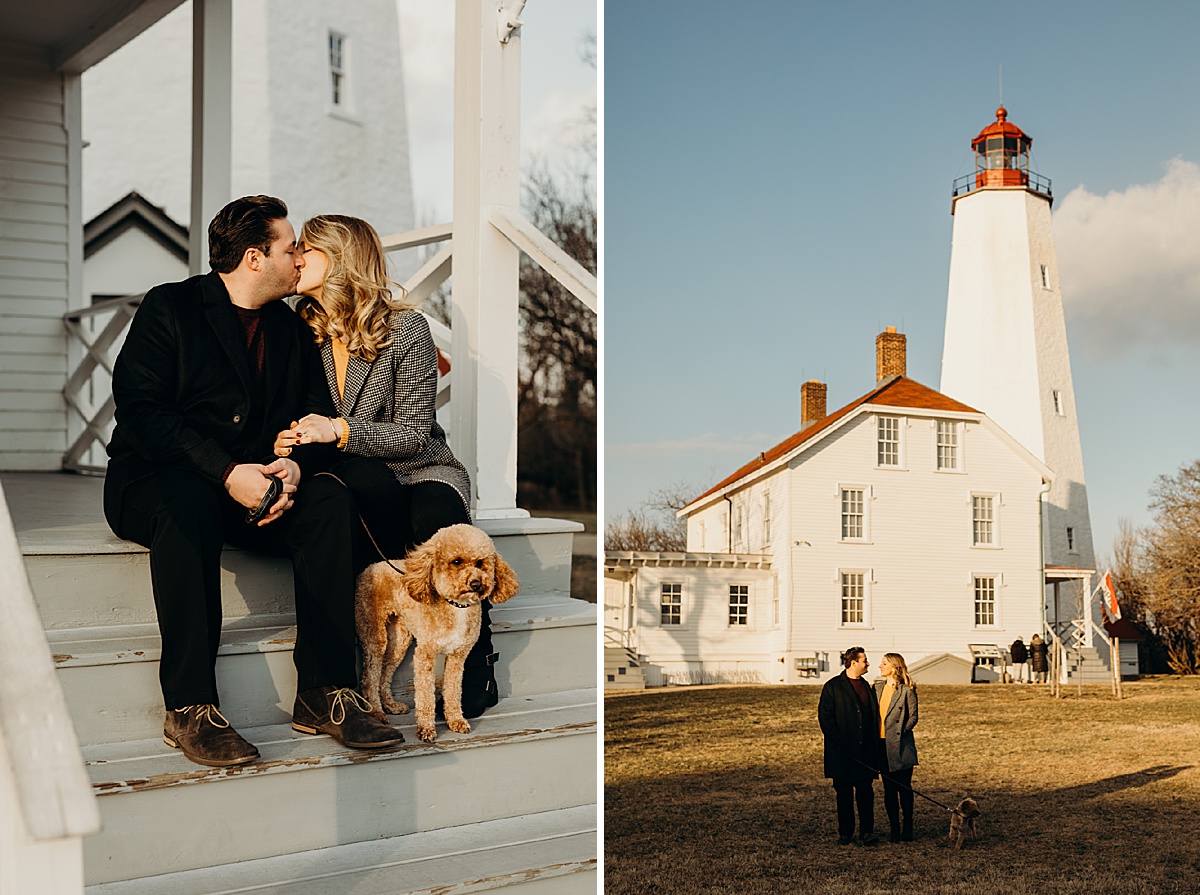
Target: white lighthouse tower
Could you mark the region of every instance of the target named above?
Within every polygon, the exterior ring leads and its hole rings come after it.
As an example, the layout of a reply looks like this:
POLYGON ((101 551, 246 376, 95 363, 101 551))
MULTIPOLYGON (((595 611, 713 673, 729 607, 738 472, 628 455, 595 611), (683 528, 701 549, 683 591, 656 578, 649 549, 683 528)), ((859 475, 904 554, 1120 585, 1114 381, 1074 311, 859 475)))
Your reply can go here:
MULTIPOLYGON (((1052 226, 1050 181, 1029 170, 1030 137, 1008 120, 1005 108, 998 108, 995 122, 984 128, 972 142, 977 170, 955 183, 952 211, 954 219, 940 390, 985 412, 1053 471, 1055 479, 1043 505, 1043 545, 1047 585, 1047 619, 1051 624, 1092 614, 1079 600, 1089 594, 1094 555, 1082 456, 1052 226)), ((1092 647, 1092 626, 1086 626, 1084 646, 1092 647)))

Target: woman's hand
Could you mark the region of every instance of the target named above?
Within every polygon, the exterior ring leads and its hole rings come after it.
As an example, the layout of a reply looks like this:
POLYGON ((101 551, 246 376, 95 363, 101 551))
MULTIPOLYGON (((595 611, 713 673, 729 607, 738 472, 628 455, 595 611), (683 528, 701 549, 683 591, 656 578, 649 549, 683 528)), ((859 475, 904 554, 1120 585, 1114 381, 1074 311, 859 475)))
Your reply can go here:
POLYGON ((289 456, 293 447, 301 443, 300 436, 296 429, 298 422, 292 421, 291 428, 280 431, 277 435, 273 448, 274 454, 278 457, 285 457, 289 456))
MULTIPOLYGON (((309 414, 293 425, 292 431, 296 436, 295 444, 322 443, 335 443, 339 440, 335 423, 330 417, 313 414, 309 414)), ((280 433, 281 438, 285 433, 280 433)))

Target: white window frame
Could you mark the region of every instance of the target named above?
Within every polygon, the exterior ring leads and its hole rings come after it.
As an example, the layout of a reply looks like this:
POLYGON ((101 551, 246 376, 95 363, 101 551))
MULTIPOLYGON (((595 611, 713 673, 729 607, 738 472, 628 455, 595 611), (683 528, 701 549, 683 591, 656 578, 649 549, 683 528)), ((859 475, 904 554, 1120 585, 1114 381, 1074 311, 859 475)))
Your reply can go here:
POLYGON ((728 606, 727 623, 729 628, 750 629, 750 584, 728 584, 728 606), (744 621, 735 622, 735 607, 740 609, 739 617, 744 621), (745 602, 735 606, 734 597, 744 598, 745 602), (735 594, 735 589, 741 592, 735 594))
POLYGON ((744 508, 740 505, 736 505, 734 513, 733 553, 746 548, 743 539, 745 530, 744 521, 744 508))
POLYGON ((762 543, 764 548, 770 546, 771 542, 771 506, 770 491, 765 491, 763 495, 762 537, 762 543))
POLYGON ((707 552, 706 531, 706 523, 704 519, 698 521, 699 552, 707 552))
POLYGON ((685 621, 684 606, 683 581, 661 581, 659 587, 659 627, 676 629, 683 627, 685 621), (678 609, 677 615, 680 621, 676 622, 665 621, 663 608, 668 605, 676 605, 678 609), (667 588, 677 588, 675 592, 669 595, 678 597, 678 603, 667 604, 664 599, 668 594, 667 588))
POLYGON ((993 630, 1001 628, 1000 593, 1003 587, 1003 578, 1001 573, 995 572, 974 572, 971 576, 970 589, 972 613, 972 626, 974 630, 993 630), (991 599, 990 606, 992 618, 990 622, 980 622, 980 581, 991 581, 991 599))
POLYGON ((1050 274, 1048 265, 1044 264, 1040 264, 1040 268, 1041 284, 1043 289, 1047 290, 1051 290, 1050 274))
POLYGON ((1065 417, 1065 406, 1062 390, 1052 390, 1052 398, 1056 416, 1065 417))
POLYGON ((934 436, 934 465, 935 471, 943 473, 963 473, 962 443, 964 427, 960 420, 935 419, 933 424, 934 436), (953 449, 954 459, 954 464, 949 466, 942 466, 943 431, 947 431, 946 426, 953 439, 953 443, 945 446, 953 449))
POLYGON ((859 484, 840 484, 837 491, 838 511, 838 525, 839 543, 870 543, 870 507, 872 495, 871 486, 859 484), (857 536, 846 536, 846 493, 856 491, 861 494, 861 534, 857 536))
POLYGON ((970 509, 970 543, 973 548, 984 549, 999 549, 1001 545, 1000 538, 1000 510, 1002 505, 1001 494, 997 492, 971 492, 968 502, 970 509), (977 519, 976 510, 976 500, 990 500, 991 520, 983 520, 977 519), (982 541, 978 538, 977 523, 981 521, 987 521, 990 525, 991 540, 987 541, 982 541))
POLYGON ((772 629, 778 629, 781 625, 781 604, 779 592, 779 583, 777 577, 772 576, 772 629))
POLYGON ((903 432, 906 427, 904 417, 880 414, 876 416, 876 467, 880 469, 904 469, 905 465, 903 432), (884 441, 885 422, 895 424, 895 441, 884 441), (885 445, 894 445, 895 463, 885 463, 883 455, 885 445))
POLYGON ((868 629, 871 625, 871 598, 872 570, 865 568, 839 568, 836 581, 838 624, 839 629, 868 629), (846 621, 847 584, 855 584, 846 580, 854 576, 860 576, 861 594, 857 596, 861 603, 860 612, 862 618, 858 621, 846 621))

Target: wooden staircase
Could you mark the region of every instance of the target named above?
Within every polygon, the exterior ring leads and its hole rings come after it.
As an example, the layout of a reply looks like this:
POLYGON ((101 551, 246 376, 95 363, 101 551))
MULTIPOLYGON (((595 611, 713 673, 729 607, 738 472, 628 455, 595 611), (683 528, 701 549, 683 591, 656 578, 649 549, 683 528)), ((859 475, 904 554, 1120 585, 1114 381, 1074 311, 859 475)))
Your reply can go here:
MULTIPOLYGON (((596 606, 569 597, 571 538, 579 525, 555 520, 509 519, 481 523, 523 580, 521 594, 492 610, 500 704, 472 722, 472 733, 457 736, 439 724, 437 743, 420 743, 411 714, 391 719, 407 739, 401 747, 379 753, 345 749, 328 737, 297 734, 289 726, 295 684, 290 563, 227 548, 223 560, 225 627, 217 667, 223 714, 263 753, 260 761, 232 770, 194 765, 161 741, 162 701, 157 678, 159 647, 145 550, 111 536, 100 513, 101 480, 60 474, 5 474, 4 486, 30 580, 98 801, 104 828, 83 842, 85 890, 96 895, 267 893, 294 895, 511 891, 589 893, 597 890, 597 808, 596 606)), ((396 674, 398 696, 411 704, 411 656, 396 674)))
POLYGON ((640 690, 646 688, 646 680, 635 653, 631 648, 606 642, 604 648, 604 688, 616 690, 640 690))

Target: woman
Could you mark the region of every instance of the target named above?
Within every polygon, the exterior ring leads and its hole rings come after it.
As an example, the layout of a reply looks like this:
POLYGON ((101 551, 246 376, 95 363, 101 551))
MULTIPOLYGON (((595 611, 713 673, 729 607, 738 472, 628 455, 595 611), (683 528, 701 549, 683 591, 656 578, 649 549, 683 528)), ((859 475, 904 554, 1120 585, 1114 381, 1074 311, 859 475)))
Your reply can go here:
MULTIPOLYGON (((296 311, 308 324, 320 349, 328 386, 340 417, 307 416, 277 436, 276 453, 286 455, 293 445, 314 442, 332 443, 347 456, 331 470, 350 487, 375 547, 368 547, 359 568, 380 559, 376 547, 389 559, 401 558, 444 526, 469 522, 470 481, 466 470, 453 455, 434 413, 438 377, 437 354, 426 318, 419 311, 393 299, 380 237, 366 221, 344 215, 319 215, 304 223, 298 241, 302 262, 296 311)), ((463 688, 464 716, 475 717, 497 702, 488 603, 484 601, 481 633, 465 664, 463 688)))
POLYGON ((912 770, 918 763, 913 729, 918 723, 918 701, 915 683, 909 675, 904 657, 896 653, 886 653, 879 663, 879 671, 885 679, 874 684, 879 706, 881 749, 887 773, 882 774, 884 786, 884 802, 891 826, 890 841, 914 841, 913 814, 914 799, 911 787, 912 770))
POLYGON ((1032 676, 1033 683, 1045 683, 1047 678, 1048 664, 1048 652, 1047 645, 1038 633, 1032 636, 1029 648, 1032 676))

